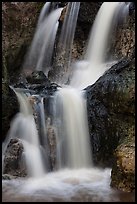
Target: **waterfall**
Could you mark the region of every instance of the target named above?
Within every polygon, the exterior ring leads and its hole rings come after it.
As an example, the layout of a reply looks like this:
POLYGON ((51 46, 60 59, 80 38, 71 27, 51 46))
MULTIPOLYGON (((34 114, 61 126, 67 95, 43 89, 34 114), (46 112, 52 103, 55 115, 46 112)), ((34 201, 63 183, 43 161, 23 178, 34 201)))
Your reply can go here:
MULTIPOLYGON (((128 5, 125 4, 125 2, 104 2, 100 8, 98 12, 91 31, 88 44, 84 58, 84 60, 80 62, 76 63, 71 81, 71 85, 76 88, 83 89, 92 84, 95 83, 98 78, 103 75, 104 72, 110 67, 106 60, 107 51, 111 43, 110 42, 111 36, 113 32, 117 25, 120 15, 124 18, 127 13, 124 9, 128 10, 128 5)), ((114 62, 110 62, 111 66, 114 62)), ((115 60, 114 63, 116 63, 115 60)))
MULTIPOLYGON (((106 50, 108 46, 108 39, 118 21, 117 17, 122 10, 129 7, 123 2, 104 2, 99 11, 95 20, 92 31, 90 34, 89 40, 85 56, 83 61, 76 63, 74 72, 70 82, 69 86, 63 85, 53 96, 52 119, 53 123, 52 125, 54 129, 56 137, 56 166, 58 170, 65 168, 76 169, 93 167, 92 158, 92 150, 90 142, 88 126, 86 100, 85 92, 82 89, 94 83, 103 74, 105 70, 109 69, 109 64, 106 65, 106 50)), ((50 166, 48 156, 48 147, 46 119, 44 105, 44 98, 40 96, 35 96, 39 102, 38 102, 32 107, 39 110, 38 120, 40 121, 39 128, 39 133, 34 120, 33 110, 28 101, 29 99, 23 92, 19 92, 14 90, 20 104, 20 111, 13 120, 8 136, 3 144, 3 163, 4 161, 4 157, 7 146, 11 138, 17 137, 22 141, 24 149, 28 175, 34 177, 43 176, 49 167, 50 166)), ((58 20, 61 14, 62 8, 55 9, 49 14, 45 16, 45 13, 49 11, 50 2, 47 2, 41 12, 36 31, 25 66, 32 68, 33 66, 38 70, 42 70, 46 72, 45 64, 49 66, 51 60, 55 38, 58 26, 58 20)), ((68 77, 68 68, 70 65, 71 59, 71 50, 74 37, 80 2, 69 2, 66 13, 66 16, 63 25, 60 40, 60 44, 67 53, 66 58, 68 65, 63 69, 66 71, 65 76, 68 77)), ((125 14, 125 9, 123 13, 125 14)))
POLYGON ((25 160, 27 168, 27 172, 30 177, 37 177, 41 176, 45 174, 45 169, 44 167, 40 149, 40 145, 38 133, 34 119, 32 108, 29 103, 28 98, 24 93, 21 93, 17 92, 14 90, 18 99, 20 106, 20 111, 16 116, 12 122, 10 130, 8 135, 6 139, 3 144, 2 149, 3 171, 4 169, 4 158, 7 147, 9 143, 12 138, 18 138, 20 139, 22 143, 24 148, 25 160))
POLYGON ((45 18, 45 15, 46 17, 48 13, 50 8, 51 2, 46 2, 41 11, 38 21, 38 27, 40 25, 45 18))
POLYGON ((44 17, 44 16, 43 12, 47 12, 48 8, 45 4, 45 7, 40 16, 37 27, 35 33, 34 37, 29 50, 23 66, 24 70, 24 71, 28 72, 30 70, 37 70, 42 71, 47 74, 49 67, 46 66, 50 66, 54 44, 58 26, 58 20, 61 14, 61 12, 63 8, 59 8, 54 10, 48 15, 44 17))
MULTIPOLYGON (((41 48, 40 55, 37 62, 36 66, 36 70, 41 71, 41 70, 46 74, 47 74, 50 68, 51 64, 52 54, 53 52, 55 39, 59 23, 57 21, 53 28, 52 26, 52 28, 49 36, 46 35, 47 39, 47 42, 45 39, 41 48)), ((48 28, 46 24, 46 29, 48 28)), ((46 32, 44 31, 46 34, 47 32, 46 30, 46 32)), ((49 22, 50 24, 50 19, 49 22)))
POLYGON ((75 31, 76 27, 76 24, 78 16, 80 6, 80 2, 69 2, 67 8, 64 21, 63 24, 61 33, 59 43, 60 44, 62 49, 66 52, 65 55, 66 53, 66 58, 68 62, 68 68, 71 62, 71 51, 74 38, 75 31))
POLYGON ((60 60, 61 57, 63 65, 63 66, 61 70, 61 73, 64 75, 58 78, 57 76, 56 82, 62 84, 67 82, 70 74, 71 64, 71 55, 73 43, 77 20, 80 6, 80 2, 68 2, 68 4, 66 8, 66 13, 63 15, 65 16, 64 18, 62 27, 61 32, 59 39, 57 51, 57 60, 60 60))
POLYGON ((39 96, 35 96, 37 99, 37 101, 34 107, 35 111, 37 114, 37 119, 38 129, 40 141, 40 145, 43 159, 43 163, 46 169, 48 170, 52 169, 49 167, 51 166, 49 156, 49 147, 47 135, 47 130, 48 126, 46 124, 46 118, 44 104, 44 98, 39 96))
MULTIPOLYGON (((13 89, 17 97, 20 106, 20 110, 13 120, 8 134, 2 145, 2 169, 4 174, 4 161, 7 149, 11 139, 18 138, 21 142, 23 146, 23 153, 22 157, 25 161, 28 178, 20 179, 3 180, 2 186, 3 190, 3 202, 7 201, 12 202, 34 202, 80 202, 117 202, 121 201, 121 194, 110 187, 111 177, 111 168, 102 169, 94 166, 92 159, 92 143, 89 132, 88 126, 86 93, 84 88, 96 82, 99 77, 115 63, 115 61, 106 61, 111 56, 107 56, 113 31, 119 20, 123 20, 128 13, 129 3, 121 2, 104 2, 100 8, 89 36, 86 52, 83 57, 84 61, 78 61, 72 65, 71 54, 79 9, 81 2, 68 2, 67 8, 59 41, 58 54, 57 58, 62 65, 61 75, 55 72, 55 78, 62 87, 57 89, 54 94, 50 89, 52 85, 45 90, 42 84, 42 92, 38 93, 41 86, 34 85, 29 84, 27 89, 23 89, 17 88, 13 89), (66 85, 66 82, 69 78, 69 85, 66 85), (54 171, 49 173, 51 169, 54 171)), ((33 69, 40 70, 47 73, 51 65, 55 39, 59 24, 58 20, 62 12, 62 8, 56 8, 56 3, 46 2, 40 14, 35 34, 28 55, 24 64, 24 70, 28 71, 33 69)))
POLYGON ((119 12, 121 12, 121 7, 124 8, 125 8, 125 2, 104 2, 101 7, 97 15, 91 32, 90 37, 88 44, 87 51, 86 49, 85 61, 86 59, 90 62, 94 64, 101 64, 105 62, 105 56, 107 48, 110 42, 109 41, 110 36, 118 22, 119 12))
MULTIPOLYGON (((125 3, 121 2, 104 2, 101 7, 96 17, 90 37, 84 61, 76 63, 77 69, 70 81, 70 86, 59 89, 55 96, 55 112, 54 117, 56 130, 57 152, 57 164, 58 168, 67 167, 74 168, 87 167, 92 166, 91 150, 90 145, 89 134, 87 118, 87 113, 86 100, 84 97, 82 89, 89 85, 94 83, 104 72, 104 71, 110 67, 109 64, 104 64, 105 60, 105 53, 108 45, 108 39, 110 36, 110 34, 116 25, 118 21, 117 15, 124 7, 125 3)), ((67 40, 67 33, 69 30, 69 15, 66 20, 68 24, 63 24, 67 27, 63 27, 66 32, 66 36, 64 36, 64 45, 67 40)))
POLYGON ((83 93, 78 91, 77 90, 70 87, 66 87, 59 90, 55 95, 55 100, 54 107, 55 105, 54 118, 54 124, 56 128, 56 133, 57 139, 56 137, 57 145, 57 165, 60 170, 63 167, 75 168, 86 167, 90 167, 92 163, 91 158, 91 151, 89 138, 88 125, 87 118, 86 105, 86 101, 83 97, 83 93))

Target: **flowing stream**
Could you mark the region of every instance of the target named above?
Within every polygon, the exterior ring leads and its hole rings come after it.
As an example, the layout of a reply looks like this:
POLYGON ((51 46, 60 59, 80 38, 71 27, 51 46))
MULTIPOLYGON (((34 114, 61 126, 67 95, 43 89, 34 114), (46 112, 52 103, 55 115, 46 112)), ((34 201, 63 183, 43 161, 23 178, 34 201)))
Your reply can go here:
MULTIPOLYGON (((13 120, 7 137, 3 144, 3 173, 4 171, 4 160, 8 144, 12 138, 16 138, 20 139, 24 147, 25 161, 27 168, 27 178, 21 178, 2 181, 3 201, 18 202, 24 201, 35 202, 60 202, 64 201, 73 202, 115 202, 134 201, 133 195, 120 192, 115 190, 110 187, 110 181, 111 169, 107 168, 103 169, 95 167, 92 161, 92 142, 89 137, 86 101, 86 94, 83 89, 89 85, 92 85, 115 61, 106 61, 107 50, 109 46, 109 38, 118 21, 119 12, 128 10, 128 6, 123 2, 104 2, 99 10, 90 34, 85 56, 83 61, 76 62, 70 75, 70 84, 66 86, 61 82, 63 88, 58 88, 52 98, 52 104, 50 104, 50 112, 52 116, 50 119, 50 124, 54 133, 54 138, 56 142, 55 153, 55 169, 51 172, 50 165, 49 152, 50 146, 48 143, 48 137, 49 125, 47 122, 47 117, 44 105, 44 97, 24 93, 20 90, 14 89, 20 105, 20 111, 13 120), (34 109, 37 114, 38 123, 36 126, 34 115, 34 109), (33 106, 30 103, 29 97, 34 97, 33 106)), ((61 14, 62 8, 53 9, 49 14, 49 10, 51 2, 47 2, 41 12, 33 41, 27 58, 24 66, 30 68, 34 67, 38 70, 42 70, 46 73, 51 63, 51 61, 55 39, 59 23, 58 20, 61 14), (49 62, 46 57, 47 48, 49 49, 48 54, 49 62)), ((71 65, 71 52, 80 4, 80 2, 69 2, 66 13, 66 15, 62 29, 60 40, 66 50, 67 70, 71 65)))

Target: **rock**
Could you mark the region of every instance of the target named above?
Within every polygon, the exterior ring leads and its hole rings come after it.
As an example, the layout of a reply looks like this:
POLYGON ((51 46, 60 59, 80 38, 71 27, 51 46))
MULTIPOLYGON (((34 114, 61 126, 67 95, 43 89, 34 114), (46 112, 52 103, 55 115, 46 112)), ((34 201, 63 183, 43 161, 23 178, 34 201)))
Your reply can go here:
POLYGON ((134 117, 135 115, 135 64, 134 59, 130 60, 123 60, 110 68, 103 76, 99 78, 95 84, 86 88, 87 96, 88 119, 89 123, 90 136, 92 145, 93 155, 93 159, 95 164, 109 166, 111 166, 114 161, 113 151, 118 147, 119 141, 129 136, 130 128, 135 125, 134 117))
POLYGON ((19 106, 16 95, 15 95, 14 91, 10 88, 9 89, 8 83, 4 82, 2 84, 2 140, 4 140, 7 133, 9 129, 11 120, 12 120, 16 113, 19 112, 19 106))
MULTIPOLYGON (((2 58, 3 56, 2 65, 2 140, 4 140, 9 129, 10 123, 12 119, 15 115, 18 112, 19 108, 17 100, 13 91, 9 89, 9 85, 20 83, 21 72, 22 66, 26 52, 29 46, 33 36, 37 21, 37 18, 44 3, 42 2, 27 2, 29 3, 21 2, 15 2, 17 3, 9 2, 3 2, 2 5, 2 58)), ((25 86, 23 81, 22 87, 25 86)))
POLYGON ((118 28, 116 33, 116 37, 113 37, 112 42, 112 49, 110 50, 116 58, 116 59, 120 59, 121 57, 125 57, 130 58, 132 56, 135 49, 135 9, 134 2, 130 2, 129 10, 129 14, 127 18, 123 24, 118 25, 118 28))
POLYGON ((47 135, 48 139, 49 147, 50 154, 49 154, 51 165, 51 167, 52 171, 57 170, 56 161, 56 137, 54 128, 51 124, 51 121, 49 117, 47 120, 47 135))
POLYGON ((30 2, 26 3, 22 2, 21 3, 17 2, 17 4, 12 4, 12 2, 3 2, 2 5, 2 49, 3 57, 5 58, 6 68, 7 66, 7 71, 10 77, 14 78, 14 82, 16 82, 16 78, 20 72, 21 70, 25 55, 28 48, 32 39, 36 25, 38 16, 42 7, 44 3, 40 2, 30 2))
POLYGON ((111 178, 111 186, 123 191, 128 192, 136 191, 135 190, 135 133, 134 126, 131 131, 133 131, 133 135, 130 135, 122 141, 121 140, 121 144, 116 148, 115 153, 115 158, 116 162, 114 163, 112 167, 111 178), (134 134, 134 138, 133 136, 134 134))
POLYGON ((4 163, 4 174, 8 174, 16 177, 17 176, 19 177, 23 177, 27 175, 26 170, 26 166, 21 163, 21 159, 23 151, 23 146, 20 140, 16 139, 11 139, 11 140, 8 146, 5 154, 4 163))
POLYGON ((10 180, 18 178, 17 176, 13 176, 8 174, 3 174, 2 176, 2 180, 10 180))
POLYGON ((44 83, 45 86, 49 86, 50 85, 50 81, 49 80, 46 76, 42 71, 36 71, 32 72, 32 74, 26 77, 26 78, 28 82, 28 83, 33 84, 39 84, 43 85, 44 83))

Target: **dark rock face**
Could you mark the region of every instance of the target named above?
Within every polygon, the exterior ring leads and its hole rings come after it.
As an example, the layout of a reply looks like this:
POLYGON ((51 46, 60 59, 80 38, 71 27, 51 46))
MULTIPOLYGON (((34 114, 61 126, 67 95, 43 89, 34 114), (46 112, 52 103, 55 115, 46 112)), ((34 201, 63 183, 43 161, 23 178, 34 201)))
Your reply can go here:
POLYGON ((3 83, 2 86, 2 140, 4 140, 8 130, 10 126, 10 123, 15 114, 19 111, 19 105, 15 94, 13 90, 9 88, 8 84, 7 83, 3 83))
POLYGON ((94 85, 90 86, 86 89, 87 93, 87 98, 88 116, 90 132, 92 146, 93 150, 94 160, 95 163, 102 163, 106 165, 112 165, 113 155, 114 150, 118 145, 120 140, 122 140, 129 135, 129 129, 134 126, 135 104, 135 69, 134 60, 128 61, 124 60, 115 65, 102 76, 94 85))
POLYGON ((33 84, 44 84, 45 86, 49 86, 50 82, 48 78, 46 76, 42 71, 35 71, 33 72, 32 73, 32 74, 26 77, 26 78, 28 82, 28 83, 33 84))

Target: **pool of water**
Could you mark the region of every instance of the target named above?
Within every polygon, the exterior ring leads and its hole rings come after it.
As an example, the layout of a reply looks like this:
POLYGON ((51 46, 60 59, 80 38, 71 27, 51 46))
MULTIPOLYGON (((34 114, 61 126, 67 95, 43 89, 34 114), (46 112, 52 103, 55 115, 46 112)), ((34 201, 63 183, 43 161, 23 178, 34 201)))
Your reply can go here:
POLYGON ((59 171, 46 174, 44 177, 35 178, 4 180, 2 182, 2 202, 135 202, 134 193, 128 193, 120 192, 115 190, 110 187, 110 177, 111 169, 106 168, 106 169, 91 168, 89 169, 80 169, 74 170, 66 169, 59 171))

